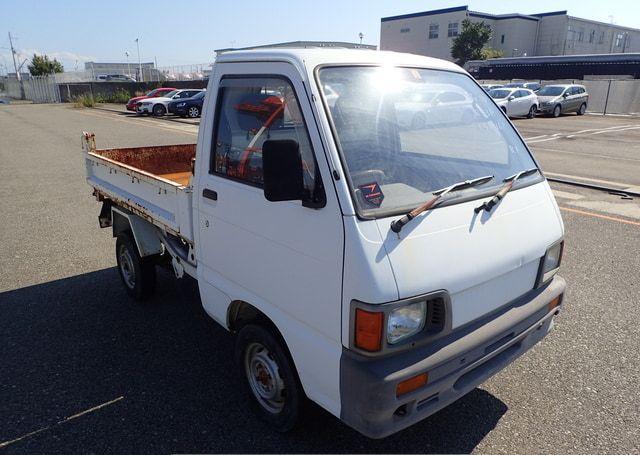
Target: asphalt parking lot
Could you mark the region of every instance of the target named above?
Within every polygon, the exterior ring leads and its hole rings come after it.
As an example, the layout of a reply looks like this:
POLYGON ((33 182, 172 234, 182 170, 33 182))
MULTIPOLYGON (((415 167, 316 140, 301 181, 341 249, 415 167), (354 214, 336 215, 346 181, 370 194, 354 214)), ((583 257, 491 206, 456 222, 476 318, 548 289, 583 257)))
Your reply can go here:
MULTIPOLYGON (((275 434, 247 411, 232 362, 233 337, 208 318, 200 306, 197 287, 192 280, 177 281, 168 273, 163 274, 155 298, 147 305, 137 305, 126 297, 115 268, 114 243, 109 230, 99 230, 96 219, 99 209, 85 182, 80 143, 81 130, 95 131, 99 147, 111 147, 195 142, 198 124, 167 119, 140 118, 106 110, 74 109, 66 105, 0 105, 0 240, 4 246, 0 259, 0 447, 8 453, 62 452, 67 453, 106 452, 126 453, 225 452, 528 453, 630 453, 640 451, 640 342, 640 283, 640 198, 629 200, 614 194, 552 183, 566 225, 566 251, 561 273, 569 283, 564 308, 553 331, 540 345, 462 399, 413 427, 383 440, 369 440, 313 405, 301 425, 289 435, 275 434)), ((543 118, 515 120, 547 174, 627 188, 640 185, 640 119, 627 117, 569 116, 558 119, 543 118)))

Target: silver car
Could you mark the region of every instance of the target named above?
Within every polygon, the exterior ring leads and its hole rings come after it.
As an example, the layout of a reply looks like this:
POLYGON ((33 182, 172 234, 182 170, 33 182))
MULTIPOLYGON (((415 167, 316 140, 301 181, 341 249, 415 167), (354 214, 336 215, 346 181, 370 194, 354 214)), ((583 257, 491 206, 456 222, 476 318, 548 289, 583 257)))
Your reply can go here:
POLYGON ((539 103, 538 111, 545 114, 550 114, 554 117, 558 117, 562 114, 571 112, 575 112, 579 115, 583 115, 587 110, 589 96, 584 85, 566 84, 564 85, 548 85, 544 87, 537 92, 539 103))

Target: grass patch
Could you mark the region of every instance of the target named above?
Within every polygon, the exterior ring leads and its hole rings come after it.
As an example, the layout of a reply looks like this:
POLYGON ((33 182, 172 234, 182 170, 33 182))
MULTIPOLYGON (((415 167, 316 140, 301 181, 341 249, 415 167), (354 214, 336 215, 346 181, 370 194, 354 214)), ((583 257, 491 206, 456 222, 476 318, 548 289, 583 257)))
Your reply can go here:
POLYGON ((77 96, 73 99, 73 106, 76 108, 91 108, 95 106, 96 102, 94 98, 91 94, 85 94, 77 96))

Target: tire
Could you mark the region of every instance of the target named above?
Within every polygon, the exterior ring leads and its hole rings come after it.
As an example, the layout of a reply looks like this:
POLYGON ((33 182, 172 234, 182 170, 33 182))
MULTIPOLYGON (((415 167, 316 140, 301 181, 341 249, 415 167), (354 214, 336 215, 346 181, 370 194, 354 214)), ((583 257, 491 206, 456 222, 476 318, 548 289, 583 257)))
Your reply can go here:
POLYGON ((505 115, 507 115, 507 111, 505 107, 501 107, 501 109, 505 115))
POLYGON ((536 114, 537 108, 537 106, 536 105, 532 105, 527 115, 527 118, 530 119, 534 118, 536 114))
POLYGON ((154 116, 158 117, 163 116, 164 116, 166 112, 166 108, 161 104, 156 104, 155 106, 154 104, 152 111, 154 116))
POLYGON ((200 109, 196 106, 192 106, 188 109, 187 114, 189 118, 196 118, 200 117, 200 109))
POLYGON ((582 103, 580 107, 577 112, 577 115, 581 116, 585 114, 587 106, 586 103, 582 103))
POLYGON ((262 326, 250 324, 243 327, 238 334, 235 347, 235 360, 252 408, 257 415, 278 431, 283 433, 292 429, 298 420, 304 396, 295 368, 286 348, 274 333, 262 326))
POLYGON ((561 115, 562 111, 561 104, 560 106, 559 104, 555 106, 552 112, 552 116, 555 118, 559 117, 561 115))
POLYGON ((152 295, 155 288, 156 277, 155 264, 152 258, 141 258, 137 248, 129 233, 122 233, 117 236, 116 247, 116 255, 118 271, 126 291, 128 295, 138 301, 143 301, 147 299, 152 295))

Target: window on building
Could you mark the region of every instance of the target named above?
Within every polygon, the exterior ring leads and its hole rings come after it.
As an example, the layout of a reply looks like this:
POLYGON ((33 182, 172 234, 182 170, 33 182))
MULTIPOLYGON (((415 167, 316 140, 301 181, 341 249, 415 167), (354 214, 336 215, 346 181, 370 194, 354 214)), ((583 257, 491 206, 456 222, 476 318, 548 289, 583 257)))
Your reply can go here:
POLYGON ((599 44, 603 44, 604 42, 605 33, 606 32, 602 31, 599 36, 598 43, 599 44))
POLYGON ((505 36, 503 33, 501 36, 501 44, 504 44, 505 40, 505 36))
POLYGON ((455 23, 449 23, 448 26, 448 37, 453 37, 458 36, 458 22, 453 22, 455 23))
POLYGON ((616 33, 615 46, 616 47, 621 47, 624 39, 624 35, 622 33, 618 33, 617 35, 616 33))
POLYGON ((584 29, 582 28, 580 28, 577 33, 578 36, 577 37, 578 42, 583 42, 584 40, 584 29))
POLYGON ((408 28, 402 28, 400 29, 400 33, 406 33, 410 32, 410 28, 406 27, 408 28))
POLYGON ((429 39, 437 39, 439 35, 439 24, 430 24, 429 27, 429 36, 428 34, 429 39))

